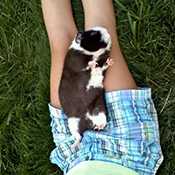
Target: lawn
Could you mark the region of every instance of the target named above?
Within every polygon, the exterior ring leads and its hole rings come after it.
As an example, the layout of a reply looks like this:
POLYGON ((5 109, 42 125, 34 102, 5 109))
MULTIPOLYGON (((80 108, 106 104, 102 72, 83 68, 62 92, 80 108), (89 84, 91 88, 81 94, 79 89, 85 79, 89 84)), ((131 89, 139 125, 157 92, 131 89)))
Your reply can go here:
MULTIPOLYGON (((0 5, 0 175, 46 175, 61 174, 59 170, 55 170, 53 166, 49 161, 49 154, 54 147, 50 127, 50 121, 47 104, 49 101, 49 85, 50 53, 47 35, 43 21, 40 2, 39 0, 1 0, 0 5)), ((117 22, 117 28, 120 44, 130 69, 139 85, 149 85, 152 89, 152 94, 158 114, 159 119, 161 143, 164 156, 164 161, 159 170, 157 175, 175 175, 175 10, 175 4, 174 0, 114 0, 115 5, 117 22)), ((72 0, 74 13, 78 27, 82 30, 83 24, 83 14, 81 5, 79 0, 72 0)))

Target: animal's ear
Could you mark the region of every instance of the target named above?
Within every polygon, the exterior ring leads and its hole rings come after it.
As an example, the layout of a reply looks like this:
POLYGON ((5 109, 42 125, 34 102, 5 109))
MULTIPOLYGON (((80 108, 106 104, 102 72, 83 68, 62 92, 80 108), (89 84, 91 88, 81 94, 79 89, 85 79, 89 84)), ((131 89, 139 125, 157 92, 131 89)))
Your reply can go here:
POLYGON ((83 32, 79 31, 76 36, 75 41, 78 43, 80 43, 82 35, 83 32))

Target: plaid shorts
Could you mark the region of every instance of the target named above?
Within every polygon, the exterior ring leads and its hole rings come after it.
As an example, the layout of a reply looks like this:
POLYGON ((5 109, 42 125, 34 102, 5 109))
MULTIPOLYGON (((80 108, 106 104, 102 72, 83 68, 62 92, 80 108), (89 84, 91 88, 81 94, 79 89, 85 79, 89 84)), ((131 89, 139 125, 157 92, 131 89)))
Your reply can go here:
POLYGON ((52 130, 54 142, 56 147, 51 153, 50 158, 51 162, 59 166, 64 172, 65 175, 69 170, 80 162, 88 160, 98 160, 112 162, 129 168, 141 175, 154 175, 163 160, 163 156, 160 145, 157 115, 151 96, 151 88, 141 88, 139 89, 124 90, 107 92, 104 95, 106 101, 107 113, 107 125, 102 131, 95 131, 91 130, 85 131, 79 148, 72 149, 71 145, 76 141, 69 131, 67 117, 62 109, 53 108, 50 103, 48 104, 51 118, 51 123, 50 125, 52 130))

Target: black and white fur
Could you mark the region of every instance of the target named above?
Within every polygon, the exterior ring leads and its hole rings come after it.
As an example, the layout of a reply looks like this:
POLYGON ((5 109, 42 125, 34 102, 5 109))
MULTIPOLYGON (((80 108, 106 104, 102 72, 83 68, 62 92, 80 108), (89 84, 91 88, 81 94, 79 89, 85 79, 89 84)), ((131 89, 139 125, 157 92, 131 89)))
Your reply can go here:
POLYGON ((106 62, 109 56, 110 51, 111 47, 111 38, 108 32, 105 28, 101 27, 95 27, 83 32, 78 32, 75 38, 70 46, 67 54, 65 60, 62 76, 60 84, 59 93, 61 104, 65 113, 68 117, 68 125, 71 133, 76 139, 78 144, 80 142, 83 132, 88 129, 94 129, 99 130, 103 129, 106 125, 106 115, 105 102, 103 98, 103 94, 104 90, 103 85, 103 81, 105 72, 109 65, 106 62))

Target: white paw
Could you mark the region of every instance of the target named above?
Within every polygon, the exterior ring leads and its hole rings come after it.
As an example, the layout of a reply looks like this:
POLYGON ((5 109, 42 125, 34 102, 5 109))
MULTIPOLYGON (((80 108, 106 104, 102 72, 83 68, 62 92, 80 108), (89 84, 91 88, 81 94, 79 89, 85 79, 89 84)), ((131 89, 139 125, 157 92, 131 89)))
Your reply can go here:
POLYGON ((82 138, 80 134, 78 132, 76 133, 72 133, 73 137, 74 135, 75 140, 74 144, 70 147, 73 149, 75 149, 77 146, 79 149, 80 145, 81 139, 82 138))
POLYGON ((71 133, 74 137, 75 138, 75 142, 72 146, 73 149, 78 146, 79 147, 81 139, 81 135, 79 133, 79 125, 80 119, 79 118, 71 117, 72 118, 68 118, 68 125, 71 133))
POLYGON ((102 123, 104 124, 96 125, 95 124, 94 130, 101 130, 105 128, 106 124, 102 123))
POLYGON ((87 112, 87 117, 91 120, 94 126, 95 131, 96 130, 100 130, 104 129, 107 123, 106 116, 104 112, 101 112, 97 115, 91 115, 88 113, 87 112))
POLYGON ((113 59, 109 58, 108 58, 106 62, 106 63, 108 66, 112 66, 114 63, 113 59))

